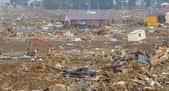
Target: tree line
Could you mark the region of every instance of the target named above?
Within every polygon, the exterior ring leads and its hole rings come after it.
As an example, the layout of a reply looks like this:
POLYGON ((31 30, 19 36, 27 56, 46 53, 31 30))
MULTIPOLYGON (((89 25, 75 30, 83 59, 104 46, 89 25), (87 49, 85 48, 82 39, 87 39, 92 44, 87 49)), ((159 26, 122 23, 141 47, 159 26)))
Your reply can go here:
MULTIPOLYGON (((169 2, 169 0, 44 0, 43 3, 44 7, 48 9, 121 9, 125 8, 126 10, 126 8, 130 9, 138 7, 138 8, 151 7, 149 6, 154 7, 159 7, 161 3, 165 2, 169 2)), ((10 1, 17 3, 15 4, 26 5, 28 1, 28 0, 12 0, 10 1)))

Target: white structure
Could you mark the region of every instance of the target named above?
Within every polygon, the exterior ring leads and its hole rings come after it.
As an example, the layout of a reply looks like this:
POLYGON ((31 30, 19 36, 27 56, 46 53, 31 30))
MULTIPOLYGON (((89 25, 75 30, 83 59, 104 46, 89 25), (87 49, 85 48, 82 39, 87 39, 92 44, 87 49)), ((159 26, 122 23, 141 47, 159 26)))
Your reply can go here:
POLYGON ((44 0, 29 0, 27 3, 28 6, 32 6, 30 5, 36 2, 42 2, 44 0))
POLYGON ((132 32, 131 31, 128 35, 128 41, 140 41, 145 39, 146 37, 146 35, 145 30, 143 30, 139 29, 141 30, 136 30, 132 32))
POLYGON ((165 23, 168 24, 169 24, 169 13, 168 11, 165 15, 165 21, 166 19, 165 23))
POLYGON ((9 3, 7 4, 11 3, 11 0, 0 0, 0 4, 6 4, 9 3))
POLYGON ((165 13, 165 23, 168 24, 169 24, 169 12, 165 13))
POLYGON ((168 7, 169 5, 169 3, 167 2, 163 2, 165 3, 161 3, 160 6, 163 7, 168 7))

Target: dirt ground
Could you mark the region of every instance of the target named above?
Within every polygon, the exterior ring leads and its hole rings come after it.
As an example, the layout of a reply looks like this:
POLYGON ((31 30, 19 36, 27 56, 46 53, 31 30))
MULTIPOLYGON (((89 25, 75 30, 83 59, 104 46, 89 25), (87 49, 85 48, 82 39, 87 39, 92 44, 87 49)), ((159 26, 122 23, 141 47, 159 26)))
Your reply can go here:
MULTIPOLYGON (((58 34, 59 37, 51 40, 52 46, 58 50, 53 56, 45 56, 38 58, 33 57, 26 59, 20 59, 15 58, 11 60, 0 60, 0 91, 80 91, 80 81, 85 79, 87 82, 87 88, 91 88, 94 83, 97 87, 97 91, 169 91, 169 66, 169 61, 164 62, 150 68, 150 65, 146 65, 142 64, 135 60, 127 60, 125 64, 115 67, 111 67, 111 58, 110 54, 112 49, 119 45, 122 49, 133 50, 136 48, 140 48, 144 52, 145 52, 150 56, 154 55, 154 54, 157 49, 156 47, 164 44, 168 44, 169 38, 169 33, 168 29, 162 28, 157 28, 155 33, 149 33, 146 29, 146 39, 142 41, 136 42, 128 42, 127 38, 127 34, 135 29, 139 29, 146 26, 139 26, 127 24, 123 25, 119 24, 113 24, 111 27, 116 29, 107 30, 103 30, 99 36, 98 31, 91 30, 78 33, 75 36, 75 38, 80 38, 80 41, 73 41, 70 39, 66 39, 65 36, 58 34), (86 66, 91 69, 97 72, 96 76, 92 77, 89 76, 80 78, 78 77, 64 77, 62 72, 59 71, 61 70, 78 68, 86 66), (38 67, 44 70, 40 71, 37 71, 38 67), (119 41, 112 41, 112 39, 116 39, 119 41), (48 88, 51 90, 44 90, 48 88), (118 31, 112 31, 118 29, 118 31), (55 68, 48 67, 50 66, 55 68), (59 69, 58 71, 57 66, 59 69)), ((0 36, 0 51, 2 54, 12 54, 12 56, 22 56, 26 53, 27 45, 25 40, 17 40, 16 37, 7 38, 9 32, 2 28, 0 28, 1 35, 0 36)), ((36 16, 40 13, 30 9, 23 10, 21 8, 17 13, 12 8, 10 12, 15 12, 8 16, 12 18, 20 15, 23 13, 29 16, 36 16), (25 13, 25 11, 30 11, 28 12, 25 13)), ((111 19, 113 14, 115 13, 114 17, 116 17, 124 11, 119 11, 117 12, 111 10, 103 13, 112 13, 108 14, 111 19)), ((45 36, 50 32, 45 33, 42 36, 38 30, 34 32, 37 38, 49 37, 45 36)), ((56 12, 48 11, 45 16, 51 17, 55 16, 56 12)), ((146 11, 136 12, 136 16, 138 15, 143 16, 144 12, 148 12, 146 11)), ((63 12, 59 14, 61 15, 66 13, 58 10, 58 12, 63 12)), ((135 14, 134 11, 130 11, 129 14, 135 14)), ((57 31, 52 31, 53 36, 57 31)))
MULTIPOLYGON (((13 91, 31 91, 35 90, 42 91, 45 89, 50 87, 54 89, 59 88, 62 90, 50 90, 53 91, 66 91, 61 87, 57 84, 61 84, 67 87, 67 91, 81 91, 77 89, 79 86, 78 82, 82 79, 80 78, 64 77, 61 73, 53 72, 48 68, 46 66, 45 71, 41 72, 36 72, 35 69, 39 64, 47 65, 45 64, 54 65, 59 63, 63 65, 65 69, 67 68, 82 67, 88 65, 90 68, 90 65, 95 65, 93 68, 97 70, 102 69, 96 76, 101 77, 99 81, 93 81, 91 77, 84 78, 88 80, 89 86, 93 83, 97 83, 98 87, 98 91, 115 91, 115 89, 122 89, 119 91, 123 91, 124 86, 116 86, 119 81, 125 81, 127 85, 124 85, 131 91, 137 91, 137 89, 141 88, 145 91, 168 91, 168 83, 167 85, 168 80, 167 75, 168 77, 168 62, 167 62, 156 67, 150 71, 148 71, 148 66, 142 65, 139 62, 132 61, 127 64, 117 69, 120 71, 115 71, 111 68, 107 68, 103 69, 101 68, 110 63, 110 57, 104 57, 100 56, 102 51, 108 50, 112 49, 115 45, 120 45, 124 48, 135 49, 133 48, 138 47, 145 51, 151 53, 156 50, 153 48, 157 43, 160 44, 160 40, 154 39, 158 36, 160 36, 167 41, 167 32, 163 33, 161 30, 160 34, 157 32, 153 34, 149 34, 148 38, 142 43, 130 43, 123 41, 123 45, 117 43, 101 41, 85 42, 86 41, 78 42, 70 42, 72 41, 58 42, 60 41, 53 42, 56 48, 62 45, 63 49, 58 51, 62 52, 75 50, 92 50, 97 52, 93 49, 98 48, 103 50, 99 51, 100 55, 92 55, 90 54, 86 55, 75 53, 65 54, 66 57, 62 56, 56 56, 52 58, 45 58, 41 61, 37 60, 33 61, 32 62, 30 58, 28 61, 22 60, 8 60, 0 62, 0 83, 1 91, 9 91, 10 88, 13 91), (161 84, 156 87, 148 84, 151 84, 151 80, 145 80, 149 78, 149 79, 156 80, 161 84), (142 82, 137 82, 133 81, 136 77, 138 79, 142 82), (68 43, 72 43, 74 45, 65 45, 68 43), (71 87, 71 84, 75 85, 75 87, 71 87), (150 43, 150 39, 152 40, 150 43)), ((24 41, 18 41, 10 40, 8 41, 0 41, 0 48, 5 52, 14 51, 25 51, 25 46, 26 46, 24 41)))
MULTIPOLYGON (((72 89, 74 89, 73 91, 81 91, 77 89, 79 86, 78 82, 82 79, 87 79, 89 84, 89 88, 92 83, 97 83, 97 87, 98 91, 113 91, 116 89, 122 89, 119 91, 123 91, 124 86, 119 85, 119 86, 120 87, 116 86, 119 81, 123 81, 128 85, 126 85, 129 90, 130 91, 135 91, 140 88, 145 89, 142 91, 168 91, 168 87, 169 85, 167 84, 168 80, 168 62, 159 66, 156 67, 150 71, 148 71, 148 67, 139 63, 135 61, 131 62, 128 64, 121 67, 119 67, 119 71, 115 71, 111 68, 103 68, 102 71, 97 74, 98 77, 101 77, 99 81, 91 80, 96 78, 94 78, 86 77, 88 78, 65 77, 60 73, 56 72, 52 72, 49 68, 45 67, 45 71, 41 72, 36 72, 35 69, 39 64, 49 64, 49 65, 61 63, 66 60, 64 57, 57 57, 52 60, 47 59, 42 61, 33 61, 35 62, 29 61, 20 60, 14 61, 14 60, 6 62, 5 61, 1 62, 0 63, 0 83, 1 91, 9 91, 10 89, 13 91, 31 91, 35 90, 42 91, 46 91, 43 89, 49 88, 56 89, 50 91, 72 91, 72 89), (155 85, 151 85, 151 80, 147 80, 148 78, 151 79, 156 80, 163 86, 159 86, 157 83, 154 88, 153 86, 155 85), (67 87, 67 90, 66 90, 57 84, 61 84, 67 87), (139 80, 135 82, 134 80, 135 78, 139 79, 139 80), (75 85, 72 88, 71 85, 75 85), (148 90, 146 90, 146 86, 147 87, 148 90), (149 88, 153 89, 152 90, 148 89, 149 88), (55 90, 57 89, 62 89, 60 90, 55 90)), ((90 64, 95 66, 93 68, 97 70, 97 69, 101 69, 105 64, 109 63, 109 59, 104 59, 97 57, 91 57, 69 56, 70 62, 68 62, 64 63, 65 68, 70 67, 68 68, 77 67, 82 67, 90 64)))

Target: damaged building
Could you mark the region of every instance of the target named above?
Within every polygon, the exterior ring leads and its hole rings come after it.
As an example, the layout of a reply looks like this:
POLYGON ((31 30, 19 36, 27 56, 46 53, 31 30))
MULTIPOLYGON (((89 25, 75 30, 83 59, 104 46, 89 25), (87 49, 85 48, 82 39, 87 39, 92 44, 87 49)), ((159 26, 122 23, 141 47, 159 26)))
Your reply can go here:
POLYGON ((104 14, 98 13, 77 13, 79 14, 75 13, 71 13, 69 14, 68 14, 65 16, 65 20, 67 24, 68 27, 73 26, 73 27, 82 29, 90 27, 90 28, 95 27, 101 27, 107 23, 107 18, 104 14))

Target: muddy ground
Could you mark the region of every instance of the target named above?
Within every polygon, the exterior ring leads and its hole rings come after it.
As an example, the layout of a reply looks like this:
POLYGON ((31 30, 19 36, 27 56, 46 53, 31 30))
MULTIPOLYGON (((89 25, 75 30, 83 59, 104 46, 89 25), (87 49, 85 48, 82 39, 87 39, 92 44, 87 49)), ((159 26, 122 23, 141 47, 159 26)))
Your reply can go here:
MULTIPOLYGON (((0 85, 1 91, 9 91, 10 88, 13 91, 27 91, 38 90, 43 91, 43 89, 50 87, 56 88, 60 88, 63 90, 52 90, 55 91, 66 91, 62 87, 58 87, 57 84, 61 84, 67 87, 69 87, 69 91, 71 91, 70 88, 77 89, 72 91, 77 91, 78 83, 81 80, 79 78, 63 77, 62 73, 52 72, 49 68, 45 68, 45 71, 41 72, 35 72, 36 67, 40 64, 47 65, 45 64, 54 65, 59 64, 63 65, 65 69, 68 68, 80 67, 88 65, 96 65, 92 68, 99 70, 103 67, 110 63, 110 57, 104 57, 96 55, 86 55, 80 54, 77 56, 78 53, 73 53, 73 51, 70 55, 66 54, 65 55, 57 56, 49 58, 45 58, 41 61, 37 60, 33 61, 29 60, 6 60, 8 61, 1 60, 0 65, 0 85), (71 87, 72 82, 76 87, 71 87)), ((125 81, 127 85, 126 85, 129 91, 137 91, 138 87, 145 89, 142 91, 168 91, 168 79, 166 74, 161 75, 168 72, 169 70, 168 66, 168 62, 160 65, 149 71, 147 66, 134 61, 131 61, 126 65, 119 68, 120 71, 114 71, 110 68, 111 69, 107 68, 103 70, 97 75, 102 77, 101 81, 91 81, 92 78, 88 77, 89 83, 98 83, 98 91, 115 91, 115 89, 119 88, 113 85, 119 81, 125 81), (154 79, 158 81, 162 86, 152 86, 148 84, 152 81, 148 80, 146 84, 144 82, 146 78, 154 79), (138 77, 142 82, 140 86, 137 82, 131 82, 131 80, 138 77), (150 77, 147 77, 146 72, 150 73, 150 77), (149 86, 152 90, 146 90, 149 86)), ((154 47, 162 42, 167 43, 168 39, 168 31, 159 31, 150 35, 149 32, 147 39, 140 43, 131 43, 124 41, 117 42, 107 41, 83 41, 77 42, 65 41, 61 41, 63 42, 57 41, 53 42, 54 47, 59 49, 59 52, 61 53, 65 51, 80 50, 84 50, 97 51, 94 49, 98 48, 101 49, 100 53, 101 55, 101 51, 110 50, 118 44, 124 48, 134 49, 136 47, 140 48, 144 51, 148 51, 151 55, 155 51, 154 47), (60 49, 60 45, 62 48, 60 49)), ((11 40, 6 40, 8 41, 2 40, 4 41, 0 41, 0 47, 3 52, 7 52, 11 51, 16 52, 21 52, 25 51, 26 46, 25 41, 11 40)), ((106 54, 109 55, 109 53, 106 54)), ((124 90, 119 90, 122 91, 124 90)))

